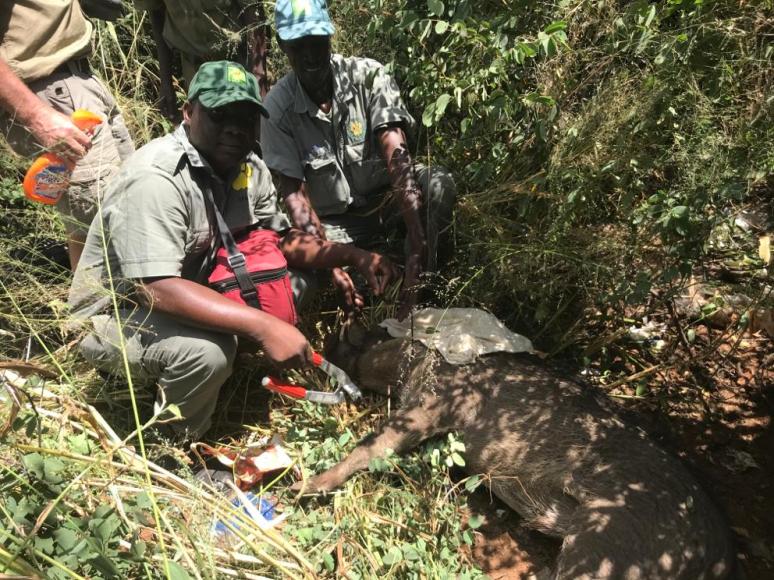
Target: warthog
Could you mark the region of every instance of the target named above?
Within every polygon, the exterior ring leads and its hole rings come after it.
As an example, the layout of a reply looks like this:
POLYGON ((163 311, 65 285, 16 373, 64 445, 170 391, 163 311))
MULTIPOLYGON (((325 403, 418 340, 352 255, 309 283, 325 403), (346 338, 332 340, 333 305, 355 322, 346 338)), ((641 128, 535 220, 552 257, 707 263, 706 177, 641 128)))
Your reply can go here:
POLYGON ((641 430, 627 425, 588 389, 551 371, 529 355, 491 354, 463 367, 451 365, 419 344, 400 339, 382 340, 356 350, 342 343, 328 355, 362 386, 385 394, 388 386, 400 393, 400 405, 376 434, 369 435, 339 464, 305 482, 306 491, 326 491, 341 486, 354 472, 367 468, 370 460, 390 449, 399 454, 438 434, 458 430, 463 436, 467 472, 483 475, 492 492, 525 519, 526 526, 563 540, 553 572, 553 578, 702 579, 730 577, 735 560, 731 535, 724 519, 694 478, 679 461, 652 442, 641 430))

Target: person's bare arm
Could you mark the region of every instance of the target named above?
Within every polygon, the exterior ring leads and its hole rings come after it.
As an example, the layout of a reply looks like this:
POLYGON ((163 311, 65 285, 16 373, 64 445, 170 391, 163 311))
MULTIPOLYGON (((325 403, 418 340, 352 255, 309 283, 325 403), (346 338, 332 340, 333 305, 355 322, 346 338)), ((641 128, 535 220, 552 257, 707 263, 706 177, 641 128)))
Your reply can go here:
POLYGON ((248 69, 257 77, 261 96, 264 99, 270 88, 267 67, 270 44, 270 30, 266 20, 263 3, 256 3, 255 5, 244 9, 241 15, 240 22, 243 28, 249 56, 248 69))
POLYGON ((0 107, 30 131, 37 142, 46 150, 52 150, 71 162, 75 162, 84 156, 91 145, 89 136, 78 128, 67 115, 62 114, 36 96, 13 71, 4 60, 0 59, 0 107))
MULTIPOLYGON (((301 180, 280 174, 279 179, 279 189, 294 225, 303 232, 310 234, 322 240, 326 240, 324 228, 321 223, 309 200, 305 183, 301 180)), ((364 305, 363 297, 358 293, 350 276, 341 267, 333 267, 331 271, 333 283, 340 293, 344 301, 344 308, 348 315, 364 305)))
POLYGON ((402 300, 403 304, 398 314, 398 318, 404 318, 416 302, 416 287, 421 273, 425 265, 427 248, 425 235, 420 216, 420 210, 422 203, 421 190, 415 178, 412 159, 408 151, 407 141, 405 133, 400 127, 388 127, 377 132, 382 154, 386 162, 392 187, 396 195, 402 217, 406 225, 409 251, 406 257, 402 300))
POLYGON ((326 239, 325 233, 318 216, 312 206, 307 193, 305 183, 301 180, 283 175, 279 175, 279 192, 283 199, 290 214, 291 220, 296 227, 303 232, 311 234, 323 240, 326 239))
POLYGON ((299 368, 308 365, 311 359, 311 347, 301 332, 293 326, 258 309, 237 303, 209 288, 195 282, 177 277, 146 278, 138 284, 140 301, 155 311, 166 314, 189 325, 246 338, 261 345, 268 358, 282 368, 299 368))
POLYGON ((160 99, 159 107, 163 115, 173 122, 180 121, 180 113, 173 85, 172 72, 172 63, 173 55, 172 50, 163 38, 163 31, 166 14, 165 8, 163 7, 150 12, 153 39, 157 47, 160 83, 159 95, 160 99))
POLYGON ((343 266, 351 266, 357 268, 366 279, 372 292, 376 295, 381 295, 396 274, 393 264, 389 259, 376 253, 360 249, 350 244, 337 244, 322 240, 312 235, 293 229, 283 239, 281 248, 290 266, 299 268, 332 269, 343 266))

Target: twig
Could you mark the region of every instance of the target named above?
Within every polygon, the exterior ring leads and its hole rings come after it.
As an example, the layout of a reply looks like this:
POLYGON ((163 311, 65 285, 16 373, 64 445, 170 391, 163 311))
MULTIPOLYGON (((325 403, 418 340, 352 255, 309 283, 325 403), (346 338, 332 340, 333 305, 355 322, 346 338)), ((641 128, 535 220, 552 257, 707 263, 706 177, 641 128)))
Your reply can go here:
POLYGON ((603 386, 607 389, 611 390, 620 386, 637 380, 650 375, 661 369, 663 365, 657 364, 636 373, 615 381, 614 382, 603 386))

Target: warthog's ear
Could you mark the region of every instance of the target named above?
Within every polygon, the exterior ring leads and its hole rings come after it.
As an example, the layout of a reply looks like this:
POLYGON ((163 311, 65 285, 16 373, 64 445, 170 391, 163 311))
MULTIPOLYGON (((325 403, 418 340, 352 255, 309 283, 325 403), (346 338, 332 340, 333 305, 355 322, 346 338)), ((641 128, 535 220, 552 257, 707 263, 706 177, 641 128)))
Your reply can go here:
POLYGON ((393 389, 392 394, 397 394, 395 390, 401 382, 401 375, 407 371, 404 358, 404 350, 407 340, 403 338, 392 338, 384 333, 380 333, 380 339, 372 341, 370 333, 357 361, 355 376, 358 384, 364 388, 384 394, 388 393, 388 387, 393 389))
POLYGON ((355 374, 358 357, 361 355, 367 331, 362 324, 352 319, 348 319, 340 326, 339 331, 329 334, 324 341, 324 351, 326 358, 352 376, 355 374))
POLYGON ((366 340, 366 337, 368 333, 366 328, 363 324, 352 318, 347 318, 341 326, 339 333, 339 342, 345 342, 355 348, 362 348, 366 340))

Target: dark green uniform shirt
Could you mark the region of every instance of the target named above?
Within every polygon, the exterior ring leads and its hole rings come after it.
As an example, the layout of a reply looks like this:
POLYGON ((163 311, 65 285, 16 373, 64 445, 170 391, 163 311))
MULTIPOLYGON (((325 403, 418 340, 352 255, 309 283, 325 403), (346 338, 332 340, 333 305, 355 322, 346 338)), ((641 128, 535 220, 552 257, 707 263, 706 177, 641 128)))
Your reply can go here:
POLYGON ((416 124, 402 102, 397 85, 381 64, 371 59, 354 57, 346 58, 334 53, 332 60, 334 91, 333 105, 329 114, 323 113, 309 98, 293 72, 286 75, 269 91, 264 103, 271 117, 261 121, 261 142, 265 162, 272 171, 306 182, 312 205, 319 216, 345 213, 350 205, 357 207, 366 205, 368 197, 385 191, 390 183, 385 162, 381 156, 376 131, 389 125, 400 124, 408 133, 416 124))
POLYGON ((92 222, 84 250, 71 287, 69 301, 76 319, 84 319, 107 310, 111 303, 111 288, 115 288, 120 299, 131 298, 135 279, 174 276, 200 282, 206 282, 218 241, 214 218, 204 191, 209 187, 231 231, 255 224, 281 232, 290 226, 288 219, 278 208, 276 192, 268 169, 257 155, 250 153, 236 174, 227 182, 223 182, 189 142, 182 124, 175 132, 152 141, 140 149, 125 163, 117 176, 111 180, 102 208, 92 222), (105 247, 109 260, 105 261, 105 247))

